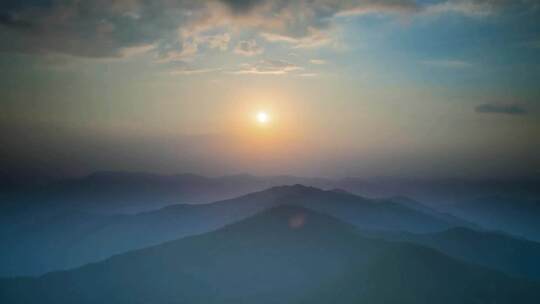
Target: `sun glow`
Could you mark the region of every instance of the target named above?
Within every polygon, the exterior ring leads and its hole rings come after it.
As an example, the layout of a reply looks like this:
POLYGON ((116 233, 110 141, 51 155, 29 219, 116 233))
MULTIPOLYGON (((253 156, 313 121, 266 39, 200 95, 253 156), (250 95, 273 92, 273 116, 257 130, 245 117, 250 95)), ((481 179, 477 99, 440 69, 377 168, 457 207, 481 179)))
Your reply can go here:
POLYGON ((267 112, 261 111, 256 114, 256 119, 259 124, 268 124, 270 120, 270 117, 267 112))

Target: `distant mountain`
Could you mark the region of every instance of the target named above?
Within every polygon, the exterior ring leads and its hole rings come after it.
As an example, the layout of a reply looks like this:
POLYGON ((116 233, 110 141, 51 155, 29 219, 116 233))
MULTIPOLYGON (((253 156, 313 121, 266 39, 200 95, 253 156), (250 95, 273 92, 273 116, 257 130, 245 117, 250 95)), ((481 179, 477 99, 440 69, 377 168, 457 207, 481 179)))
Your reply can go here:
POLYGON ((536 303, 540 295, 539 285, 522 280, 510 278, 497 272, 460 262, 430 249, 410 244, 396 244, 360 237, 354 227, 333 218, 300 207, 280 206, 214 232, 187 238, 116 256, 104 261, 68 271, 51 273, 37 278, 0 279, 0 303, 55 303, 117 303, 321 303, 416 303, 536 303))
POLYGON ((516 195, 520 197, 540 199, 540 179, 489 180, 441 179, 373 178, 367 179, 355 178, 333 179, 300 177, 283 175, 279 176, 255 176, 246 174, 230 175, 218 177, 207 177, 189 173, 170 175, 164 175, 141 172, 124 172, 104 171, 77 178, 60 179, 36 175, 13 176, 6 172, 0 172, 0 223, 22 212, 28 211, 35 212, 40 211, 42 215, 48 215, 68 210, 82 212, 96 212, 108 214, 117 213, 134 213, 151 210, 164 206, 181 203, 207 203, 269 188, 274 186, 300 184, 326 189, 338 188, 351 193, 372 197, 406 196, 425 203, 436 210, 450 202, 462 201, 477 197, 492 195, 516 195))
POLYGON ((461 227, 457 227, 441 232, 426 234, 396 233, 390 233, 386 232, 382 233, 373 232, 364 234, 373 237, 383 238, 387 240, 410 242, 435 249, 460 260, 498 270, 515 277, 527 278, 533 280, 540 281, 540 243, 517 238, 502 233, 485 231, 479 231, 461 227))
POLYGON ((524 178, 507 178, 503 179, 491 178, 478 179, 456 178, 408 178, 390 177, 388 178, 346 178, 337 181, 336 187, 342 188, 352 192, 374 197, 405 196, 421 201, 438 210, 442 207, 452 204, 459 201, 463 201, 478 197, 482 197, 495 195, 500 196, 508 196, 540 199, 540 178, 536 177, 524 178))
MULTIPOLYGON (((186 203, 207 203, 239 196, 248 193, 263 190, 273 186, 301 183, 324 185, 325 180, 285 176, 260 177, 243 174, 218 177, 208 177, 192 174, 162 175, 140 172, 97 172, 84 177, 59 180, 42 178, 37 181, 27 177, 12 177, 5 173, 0 174, 0 234, 8 235, 28 226, 35 226, 39 223, 59 222, 66 221, 66 216, 72 214, 104 218, 104 215, 120 214, 133 214, 157 209, 170 205, 186 203)), ((98 219, 100 227, 103 219, 98 219)))
POLYGON ((381 201, 388 201, 400 204, 411 209, 427 214, 435 218, 451 223, 455 226, 464 227, 475 228, 479 228, 478 225, 472 222, 464 220, 450 213, 436 210, 424 204, 410 198, 403 196, 397 196, 382 199, 378 199, 381 201))
POLYGON ((192 174, 162 175, 140 172, 98 172, 81 178, 66 179, 32 187, 19 187, 20 191, 2 192, 0 196, 2 211, 7 212, 23 211, 30 206, 34 209, 42 206, 47 215, 58 210, 62 213, 67 209, 83 212, 114 213, 132 213, 151 210, 169 205, 181 203, 206 203, 234 197, 251 192, 262 190, 273 186, 290 184, 303 182, 316 185, 320 180, 285 176, 269 177, 259 177, 248 175, 234 175, 218 177, 208 177, 192 174))
POLYGON ((184 204, 168 206, 159 210, 132 215, 111 216, 72 212, 61 214, 51 217, 36 217, 19 224, 6 227, 0 234, 0 242, 6 249, 0 253, 0 276, 25 275, 34 275, 56 270, 74 267, 106 258, 112 255, 157 244, 185 236, 207 232, 271 208, 285 204, 305 207, 334 216, 362 229, 371 230, 422 232, 442 231, 455 226, 459 226, 463 222, 412 209, 390 200, 371 200, 342 191, 327 191, 300 185, 275 187, 236 198, 210 204, 190 205, 184 204))
POLYGON ((504 231, 511 234, 540 242, 540 199, 534 199, 518 196, 485 196, 459 202, 453 205, 449 210, 454 214, 460 217, 476 223, 488 229, 504 231))
POLYGON ((357 178, 333 179, 299 177, 293 176, 256 176, 244 174, 215 177, 209 177, 193 174, 162 175, 142 172, 124 172, 104 171, 94 173, 84 177, 64 179, 42 177, 12 176, 5 172, 0 173, 0 230, 34 218, 56 217, 69 212, 109 214, 126 213, 132 214, 181 203, 207 203, 240 196, 247 193, 259 191, 275 186, 299 184, 325 189, 334 189, 338 192, 346 192, 374 197, 409 197, 420 201, 434 210, 443 210, 447 203, 468 200, 473 197, 483 197, 487 195, 514 195, 527 199, 540 199, 540 179, 494 180, 428 179, 384 178, 361 179, 357 178))

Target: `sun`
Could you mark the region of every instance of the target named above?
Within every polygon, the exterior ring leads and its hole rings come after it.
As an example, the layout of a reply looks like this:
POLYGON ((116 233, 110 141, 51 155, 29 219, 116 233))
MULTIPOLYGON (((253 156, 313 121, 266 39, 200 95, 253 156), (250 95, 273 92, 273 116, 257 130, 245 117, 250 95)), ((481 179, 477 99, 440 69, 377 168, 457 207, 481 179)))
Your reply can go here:
POLYGON ((264 111, 259 111, 256 115, 256 119, 259 124, 263 124, 264 125, 269 123, 270 119, 270 117, 268 113, 264 111))

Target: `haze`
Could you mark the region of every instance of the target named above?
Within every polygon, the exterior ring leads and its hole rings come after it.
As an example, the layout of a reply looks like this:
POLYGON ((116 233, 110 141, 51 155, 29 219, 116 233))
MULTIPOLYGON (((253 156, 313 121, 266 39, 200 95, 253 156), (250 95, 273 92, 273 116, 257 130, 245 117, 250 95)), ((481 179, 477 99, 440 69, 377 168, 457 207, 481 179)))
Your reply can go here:
POLYGON ((159 173, 192 172, 211 176, 247 172, 261 175, 284 174, 337 177, 354 176, 498 177, 537 176, 540 172, 540 118, 538 101, 540 96, 540 10, 536 1, 322 1, 106 1, 5 1, 0 4, 0 131, 0 165, 5 173, 40 173, 64 176, 81 175, 100 170, 150 171, 159 173), (254 119, 257 111, 267 111, 272 121, 263 129, 254 119))

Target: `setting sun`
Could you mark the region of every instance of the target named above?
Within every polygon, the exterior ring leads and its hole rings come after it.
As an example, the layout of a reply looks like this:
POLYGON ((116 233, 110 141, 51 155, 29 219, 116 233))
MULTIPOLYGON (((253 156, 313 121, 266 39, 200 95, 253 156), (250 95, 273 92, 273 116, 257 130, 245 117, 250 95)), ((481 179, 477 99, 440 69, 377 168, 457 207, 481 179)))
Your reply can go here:
POLYGON ((270 117, 267 112, 262 111, 257 113, 256 118, 257 122, 261 124, 266 124, 270 121, 270 117))

